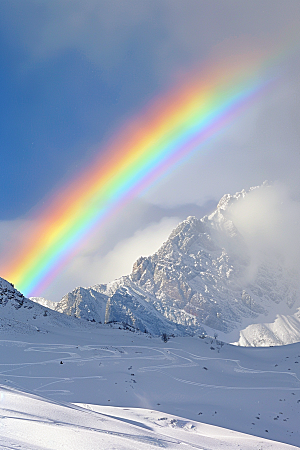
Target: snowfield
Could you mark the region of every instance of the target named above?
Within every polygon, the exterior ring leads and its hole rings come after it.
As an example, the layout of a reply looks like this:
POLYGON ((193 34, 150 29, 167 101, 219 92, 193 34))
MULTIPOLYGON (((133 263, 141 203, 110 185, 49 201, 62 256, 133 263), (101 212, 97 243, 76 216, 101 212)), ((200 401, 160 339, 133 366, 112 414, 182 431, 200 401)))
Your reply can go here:
POLYGON ((0 395, 1 401, 0 448, 30 450, 43 449, 151 449, 158 448, 181 449, 286 449, 299 448, 300 438, 299 426, 300 410, 300 344, 269 348, 245 348, 224 344, 214 338, 178 337, 166 342, 148 335, 121 329, 117 326, 93 324, 64 316, 64 320, 76 321, 78 327, 58 326, 52 322, 26 334, 12 330, 0 332, 0 395))
POLYGON ((175 449, 246 449, 293 449, 293 446, 278 443, 217 427, 183 419, 174 415, 164 414, 152 410, 132 408, 104 407, 86 404, 80 404, 76 405, 50 402, 39 397, 6 389, 2 389, 8 404, 12 406, 12 410, 4 410, 2 418, 2 431, 0 439, 1 449, 12 449, 36 450, 45 449, 114 449, 143 449, 147 450, 160 448, 175 449))

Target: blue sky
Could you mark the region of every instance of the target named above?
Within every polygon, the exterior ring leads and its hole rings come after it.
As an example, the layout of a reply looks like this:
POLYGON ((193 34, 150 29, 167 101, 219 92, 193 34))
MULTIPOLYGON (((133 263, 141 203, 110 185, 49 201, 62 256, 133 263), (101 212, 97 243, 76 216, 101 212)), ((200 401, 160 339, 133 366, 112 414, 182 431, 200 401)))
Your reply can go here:
MULTIPOLYGON (((247 44, 257 46, 270 42, 274 48, 292 31, 295 43, 300 40, 300 2, 296 0, 158 0, 73 0, 1 0, 0 5, 0 94, 1 98, 0 121, 1 176, 0 181, 0 210, 1 246, 15 226, 29 217, 36 206, 46 201, 48 195, 79 171, 129 117, 137 113, 153 98, 166 91, 178 78, 205 60, 218 48, 247 44)), ((144 251, 141 242, 151 240, 151 229, 157 238, 152 251, 177 222, 190 214, 203 215, 223 195, 261 183, 266 179, 286 183, 294 198, 299 198, 300 190, 298 171, 300 161, 299 138, 300 101, 299 52, 295 47, 294 53, 283 62, 283 75, 277 89, 251 108, 201 156, 196 156, 147 192, 122 213, 123 230, 113 226, 104 243, 98 237, 84 253, 86 272, 90 272, 90 264, 94 265, 93 276, 82 275, 83 263, 75 262, 45 295, 59 296, 79 284, 93 284, 120 275, 124 269, 103 271, 103 260, 116 249, 128 248, 135 249, 135 256, 128 257, 129 265, 144 251)))
MULTIPOLYGON (((6 170, 1 178, 1 188, 7 193, 1 197, 1 218, 13 218, 25 213, 45 196, 64 176, 90 157, 93 146, 97 145, 109 135, 128 114, 133 114, 136 109, 143 106, 159 87, 151 71, 145 54, 148 43, 139 42, 136 36, 129 37, 126 50, 112 66, 99 64, 76 46, 67 46, 36 58, 28 53, 28 48, 16 40, 12 30, 6 28, 1 37, 1 66, 2 80, 0 89, 3 107, 1 111, 1 148, 6 170)), ((37 36, 43 31, 37 14, 43 9, 38 3, 25 1, 21 7, 22 2, 12 2, 15 7, 9 7, 12 22, 19 9, 24 11, 26 2, 29 8, 26 27, 24 31, 25 37, 31 26, 36 32, 37 36)), ((44 2, 44 20, 46 25, 49 2, 44 2)))

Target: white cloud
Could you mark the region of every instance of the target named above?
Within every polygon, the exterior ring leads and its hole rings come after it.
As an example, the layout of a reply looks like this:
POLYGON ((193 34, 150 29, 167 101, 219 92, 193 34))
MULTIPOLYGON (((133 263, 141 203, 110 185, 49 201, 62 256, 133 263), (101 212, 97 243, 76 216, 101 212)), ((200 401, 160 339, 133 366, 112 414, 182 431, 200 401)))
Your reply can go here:
POLYGON ((39 60, 50 58, 69 49, 76 49, 104 69, 117 66, 135 45, 144 44, 150 68, 158 79, 167 77, 169 80, 192 65, 197 64, 210 54, 213 47, 218 46, 232 37, 237 41, 241 36, 248 41, 269 39, 273 46, 279 45, 291 29, 295 29, 294 41, 297 41, 298 26, 296 19, 300 11, 299 1, 290 0, 287 8, 284 0, 265 1, 263 9, 254 2, 226 2, 222 0, 211 2, 196 0, 166 0, 162 1, 144 0, 108 0, 74 0, 70 1, 52 0, 42 2, 35 0, 25 0, 21 2, 4 2, 0 10, 3 21, 3 30, 27 52, 32 64, 36 64, 39 60))
POLYGON ((162 244, 168 237, 172 230, 178 225, 179 221, 178 217, 167 217, 156 223, 151 223, 145 228, 136 230, 133 235, 117 243, 114 248, 105 255, 101 252, 101 241, 98 236, 89 241, 89 245, 84 247, 82 251, 77 254, 63 272, 42 295, 49 300, 59 301, 63 295, 78 286, 90 286, 96 284, 109 282, 123 275, 129 274, 135 261, 141 256, 149 256, 159 249, 162 244))
POLYGON ((164 218, 158 223, 152 223, 143 230, 137 230, 132 237, 120 242, 102 259, 101 264, 102 268, 101 273, 101 277, 106 281, 110 281, 117 277, 130 273, 134 262, 141 256, 149 256, 159 249, 163 242, 167 240, 171 232, 179 223, 179 219, 175 217, 164 218))
POLYGON ((261 187, 253 190, 242 199, 232 204, 229 209, 227 215, 233 222, 244 239, 247 245, 251 259, 251 269, 249 273, 250 278, 254 276, 260 263, 267 258, 274 264, 278 261, 288 270, 298 271, 300 260, 300 256, 299 252, 300 242, 299 228, 300 224, 300 203, 291 198, 289 191, 282 183, 275 183, 274 185, 261 187))
POLYGON ((58 1, 52 0, 41 3, 34 0, 27 0, 15 6, 11 4, 2 7, 2 16, 4 20, 4 28, 8 34, 14 31, 12 39, 25 50, 28 58, 27 67, 32 67, 39 62, 61 54, 66 50, 75 49, 100 66, 105 69, 117 66, 128 50, 127 44, 135 30, 140 24, 145 23, 151 18, 154 5, 150 1, 128 0, 124 2, 117 0, 104 1, 94 0, 86 0, 58 1), (6 28, 8 22, 10 27, 6 28))

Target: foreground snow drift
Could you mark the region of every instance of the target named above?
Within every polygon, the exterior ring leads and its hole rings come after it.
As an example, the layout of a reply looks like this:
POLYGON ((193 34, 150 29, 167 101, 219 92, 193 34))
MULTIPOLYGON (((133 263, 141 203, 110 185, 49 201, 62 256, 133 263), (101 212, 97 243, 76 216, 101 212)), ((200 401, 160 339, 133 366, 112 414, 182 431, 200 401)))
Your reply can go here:
POLYGON ((282 444, 213 426, 207 425, 151 410, 96 406, 87 404, 79 405, 69 404, 47 400, 40 397, 1 386, 1 427, 0 446, 4 449, 14 449, 18 448, 24 450, 60 449, 65 448, 69 450, 118 449, 124 450, 137 448, 143 450, 160 448, 175 449, 209 449, 213 450, 222 449, 266 449, 290 450, 296 448, 286 444, 282 444))

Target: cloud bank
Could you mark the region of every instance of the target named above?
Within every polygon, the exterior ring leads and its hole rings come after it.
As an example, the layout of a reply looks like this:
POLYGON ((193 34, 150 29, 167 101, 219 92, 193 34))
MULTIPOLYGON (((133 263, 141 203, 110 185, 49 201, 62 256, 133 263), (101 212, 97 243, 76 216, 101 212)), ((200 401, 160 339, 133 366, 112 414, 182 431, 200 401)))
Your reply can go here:
POLYGON ((268 262, 276 267, 277 263, 285 269, 299 275, 300 253, 299 254, 300 242, 299 228, 300 226, 300 202, 292 198, 289 191, 286 186, 280 183, 275 183, 272 185, 268 185, 253 189, 244 197, 231 204, 225 216, 231 219, 238 231, 242 236, 246 244, 250 258, 250 267, 248 275, 248 282, 253 281, 261 263, 268 262))
POLYGON ((51 287, 45 290, 44 297, 53 301, 59 301, 63 295, 78 286, 90 286, 96 284, 109 282, 124 275, 130 274, 134 263, 140 256, 148 256, 154 253, 168 237, 172 230, 178 225, 179 221, 178 217, 164 218, 158 222, 150 224, 144 228, 136 230, 133 235, 117 242, 116 246, 104 255, 101 246, 103 240, 96 236, 90 240, 87 246, 78 253, 60 276, 52 283, 51 287))

